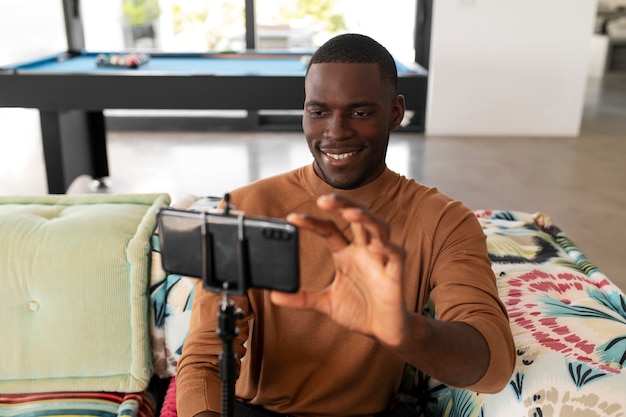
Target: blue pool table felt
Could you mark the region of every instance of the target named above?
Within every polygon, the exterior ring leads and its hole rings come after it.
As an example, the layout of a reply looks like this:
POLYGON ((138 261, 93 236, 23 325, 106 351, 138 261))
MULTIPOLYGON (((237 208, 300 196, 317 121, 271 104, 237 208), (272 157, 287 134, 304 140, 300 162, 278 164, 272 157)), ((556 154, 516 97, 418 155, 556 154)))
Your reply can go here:
MULTIPOLYGON (((306 70, 306 63, 301 60, 301 55, 283 58, 270 57, 266 58, 220 58, 197 56, 166 57, 152 56, 149 62, 135 69, 125 68, 98 67, 96 63, 97 52, 58 60, 57 56, 28 63, 16 65, 12 67, 22 73, 94 74, 108 74, 124 72, 126 76, 130 73, 160 73, 172 75, 229 75, 233 76, 244 75, 285 76, 303 76, 306 70)), ((399 73, 410 73, 411 69, 399 62, 396 62, 399 73)))

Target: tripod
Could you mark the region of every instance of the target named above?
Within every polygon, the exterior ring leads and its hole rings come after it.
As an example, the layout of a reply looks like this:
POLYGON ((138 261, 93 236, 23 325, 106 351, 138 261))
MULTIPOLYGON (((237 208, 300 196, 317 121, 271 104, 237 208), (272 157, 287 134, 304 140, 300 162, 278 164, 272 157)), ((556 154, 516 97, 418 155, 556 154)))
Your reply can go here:
POLYGON ((235 399, 235 383, 237 378, 236 365, 236 355, 234 351, 232 342, 239 332, 236 321, 244 317, 241 311, 235 306, 233 301, 228 298, 228 295, 224 295, 224 299, 220 302, 218 314, 219 327, 217 331, 218 336, 222 339, 222 352, 219 357, 220 361, 220 374, 222 381, 222 417, 233 417, 233 406, 235 399))
MULTIPOLYGON (((213 275, 213 254, 210 233, 208 229, 207 213, 205 213, 205 220, 201 225, 202 245, 203 286, 208 290, 219 293, 223 297, 217 312, 219 326, 216 332, 222 341, 222 351, 219 357, 220 361, 220 375, 222 382, 222 417, 234 417, 235 383, 237 378, 236 365, 236 355, 233 348, 233 341, 239 332, 236 322, 244 317, 242 312, 228 296, 232 294, 243 294, 247 288, 249 267, 248 262, 246 242, 243 223, 243 213, 238 213, 238 237, 237 241, 238 279, 237 283, 221 282, 213 275)), ((225 207, 222 215, 230 216, 230 197, 227 193, 224 197, 225 207)))

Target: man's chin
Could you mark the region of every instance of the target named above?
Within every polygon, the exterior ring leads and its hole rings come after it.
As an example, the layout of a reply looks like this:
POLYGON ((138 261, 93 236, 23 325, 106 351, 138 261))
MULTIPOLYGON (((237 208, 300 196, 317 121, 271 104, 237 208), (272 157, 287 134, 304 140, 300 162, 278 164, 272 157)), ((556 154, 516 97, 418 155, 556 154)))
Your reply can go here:
POLYGON ((342 176, 326 176, 323 180, 334 188, 344 190, 349 190, 357 188, 361 185, 362 182, 348 177, 342 176))
POLYGON ((342 170, 332 169, 326 166, 322 169, 320 164, 316 160, 315 166, 315 170, 318 176, 324 180, 328 184, 334 188, 344 190, 348 190, 358 188, 362 183, 361 178, 357 178, 348 174, 342 170))

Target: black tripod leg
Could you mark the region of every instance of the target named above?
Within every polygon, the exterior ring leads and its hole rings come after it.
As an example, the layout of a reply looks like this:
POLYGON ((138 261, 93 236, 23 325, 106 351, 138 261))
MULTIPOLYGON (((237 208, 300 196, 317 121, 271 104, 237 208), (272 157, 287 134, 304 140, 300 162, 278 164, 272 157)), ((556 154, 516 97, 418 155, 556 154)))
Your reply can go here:
POLYGON ((233 346, 233 340, 238 334, 239 330, 236 324, 236 320, 240 318, 236 308, 233 302, 226 298, 220 303, 218 318, 219 322, 218 335, 222 340, 223 347, 220 357, 220 368, 222 383, 222 417, 234 417, 235 383, 237 378, 236 365, 236 358, 233 346))

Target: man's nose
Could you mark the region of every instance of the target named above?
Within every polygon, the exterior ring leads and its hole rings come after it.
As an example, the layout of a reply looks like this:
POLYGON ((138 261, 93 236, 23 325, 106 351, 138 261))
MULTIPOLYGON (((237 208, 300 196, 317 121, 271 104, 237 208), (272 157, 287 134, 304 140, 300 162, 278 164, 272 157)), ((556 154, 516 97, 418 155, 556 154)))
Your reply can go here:
POLYGON ((350 134, 351 129, 348 118, 344 115, 340 114, 335 114, 328 118, 327 125, 326 134, 330 139, 335 140, 341 140, 347 138, 350 134))

